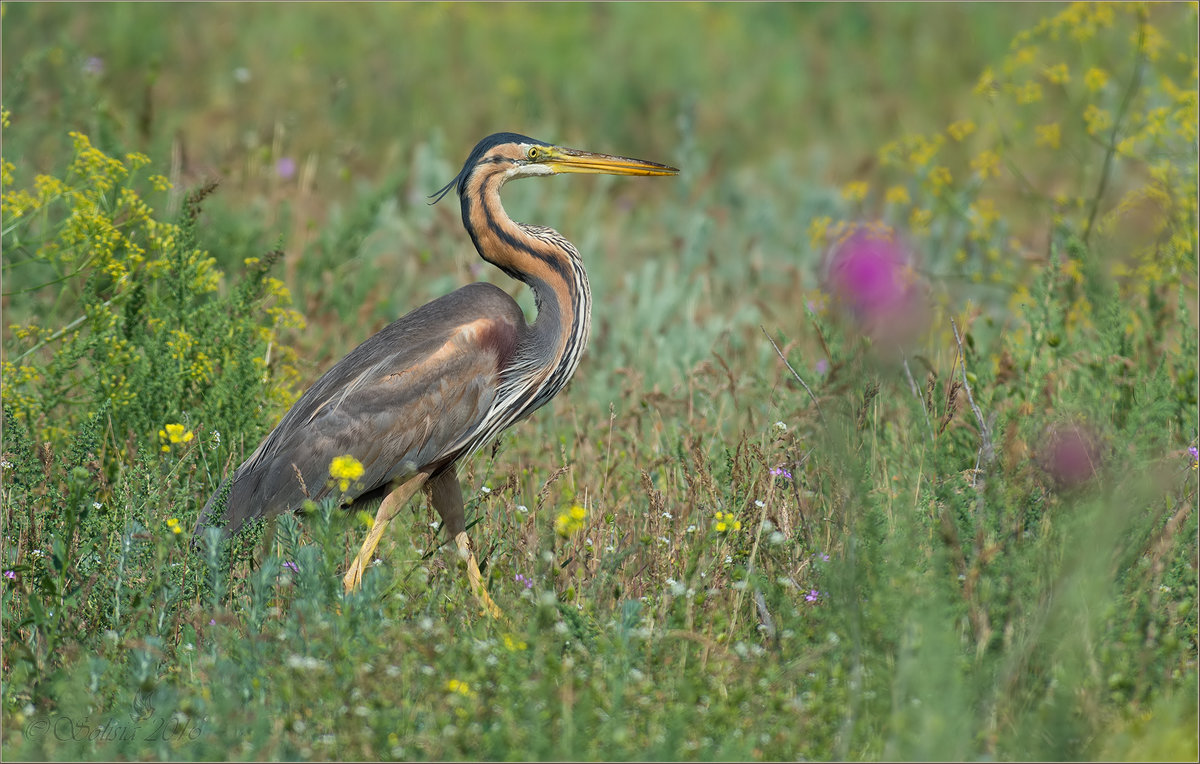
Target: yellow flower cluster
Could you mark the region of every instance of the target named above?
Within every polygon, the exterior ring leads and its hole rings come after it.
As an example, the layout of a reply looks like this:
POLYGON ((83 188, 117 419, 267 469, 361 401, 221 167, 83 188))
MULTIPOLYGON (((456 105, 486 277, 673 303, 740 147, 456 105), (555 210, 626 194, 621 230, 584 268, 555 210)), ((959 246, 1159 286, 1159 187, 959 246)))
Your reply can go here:
POLYGON ((1112 116, 1110 112, 1093 104, 1089 104, 1085 110, 1083 116, 1089 134, 1096 136, 1111 127, 1112 123, 1112 116))
POLYGON ((563 538, 567 538, 581 530, 584 526, 587 513, 583 507, 576 505, 562 512, 556 517, 555 524, 555 532, 563 538))
POLYGON ((1093 67, 1088 70, 1084 76, 1084 82, 1085 86, 1089 91, 1094 92, 1102 90, 1107 84, 1109 77, 1105 70, 1093 67))
POLYGON ((947 134, 957 142, 961 142, 975 132, 976 126, 974 122, 970 120, 961 120, 950 124, 947 128, 947 134))
POLYGON ((1035 126, 1036 139, 1034 143, 1038 146, 1045 147, 1052 149, 1058 149, 1061 144, 1061 130, 1060 126, 1057 122, 1053 122, 1042 125, 1035 126))
POLYGON ((718 511, 714 515, 713 529, 718 533, 724 534, 730 532, 735 532, 741 530, 742 524, 732 512, 722 512, 718 511))
POLYGON ((174 517, 167 519, 166 523, 168 528, 173 534, 178 535, 182 533, 182 528, 178 519, 174 517))
POLYGON ((896 185, 887 189, 885 196, 885 201, 890 204, 902 205, 910 203, 911 199, 908 191, 906 187, 902 185, 896 185))
POLYGON ((860 181, 853 181, 845 185, 842 190, 842 195, 844 199, 851 201, 860 201, 865 198, 869 190, 869 186, 866 182, 860 181))
POLYGON ((330 476, 338 482, 340 491, 347 491, 352 481, 358 480, 364 473, 364 465, 351 455, 336 456, 330 463, 330 476))
POLYGON ((949 169, 944 166, 937 166, 932 169, 929 174, 926 181, 929 192, 934 196, 941 196, 944 191, 950 186, 953 181, 953 177, 949 169))
POLYGON ((984 150, 970 162, 971 169, 978 173, 979 177, 985 180, 998 174, 998 169, 1000 162, 1000 158, 998 154, 991 150, 984 150))
POLYGON ((159 437, 162 442, 161 450, 168 453, 173 445, 190 443, 194 438, 194 434, 191 430, 187 430, 184 425, 176 423, 172 423, 159 430, 159 437))

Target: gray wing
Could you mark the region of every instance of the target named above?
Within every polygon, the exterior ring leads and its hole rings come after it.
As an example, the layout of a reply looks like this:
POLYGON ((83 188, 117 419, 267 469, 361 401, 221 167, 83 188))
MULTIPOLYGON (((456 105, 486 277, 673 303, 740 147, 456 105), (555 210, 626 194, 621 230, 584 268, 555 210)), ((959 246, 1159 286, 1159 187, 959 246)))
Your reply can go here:
MULTIPOLYGON (((395 321, 342 359, 302 396, 244 464, 227 480, 230 489, 220 517, 228 534, 235 533, 247 521, 299 508, 307 498, 318 501, 330 494, 329 466, 336 456, 351 455, 364 465, 364 474, 346 494, 351 500, 420 471, 440 469, 460 456, 461 444, 480 424, 490 408, 505 367, 527 325, 519 306, 497 286, 475 283, 432 302, 395 321)), ((203 509, 197 528, 212 523, 223 484, 203 509)))

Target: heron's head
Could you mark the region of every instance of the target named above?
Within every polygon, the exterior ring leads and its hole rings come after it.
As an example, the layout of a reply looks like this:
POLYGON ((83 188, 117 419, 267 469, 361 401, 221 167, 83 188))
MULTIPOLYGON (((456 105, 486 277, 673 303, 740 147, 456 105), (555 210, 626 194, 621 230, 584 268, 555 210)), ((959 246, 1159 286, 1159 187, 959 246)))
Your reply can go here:
POLYGON ((460 196, 464 195, 468 179, 479 173, 501 176, 503 182, 518 178, 568 173, 627 175, 673 175, 679 173, 676 168, 639 159, 595 153, 553 145, 515 133, 496 133, 485 138, 476 145, 458 176, 431 197, 434 204, 455 187, 460 196))

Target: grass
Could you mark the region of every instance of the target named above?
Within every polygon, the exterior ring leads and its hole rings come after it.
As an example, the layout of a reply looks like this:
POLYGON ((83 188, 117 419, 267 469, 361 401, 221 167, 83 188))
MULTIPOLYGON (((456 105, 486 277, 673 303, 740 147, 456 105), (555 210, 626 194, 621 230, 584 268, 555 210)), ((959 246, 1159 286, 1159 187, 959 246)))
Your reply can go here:
POLYGON ((318 5, 106 5, 4 5, 3 755, 7 759, 1180 759, 1197 757, 1196 39, 1194 6, 646 5, 318 5), (596 302, 591 344, 574 380, 559 398, 460 467, 474 542, 504 620, 483 618, 420 500, 398 518, 360 592, 343 596, 339 585, 362 525, 327 505, 278 521, 270 553, 254 564, 248 537, 230 557, 188 530, 219 479, 249 454, 294 398, 352 346, 410 308, 475 279, 501 284, 532 313, 532 298, 473 256, 454 204, 426 205, 480 136, 499 129, 683 167, 677 179, 556 179, 512 184, 504 201, 513 218, 555 226, 584 252, 596 302), (885 272, 897 293, 862 302, 863 282, 836 276, 853 256, 885 272))

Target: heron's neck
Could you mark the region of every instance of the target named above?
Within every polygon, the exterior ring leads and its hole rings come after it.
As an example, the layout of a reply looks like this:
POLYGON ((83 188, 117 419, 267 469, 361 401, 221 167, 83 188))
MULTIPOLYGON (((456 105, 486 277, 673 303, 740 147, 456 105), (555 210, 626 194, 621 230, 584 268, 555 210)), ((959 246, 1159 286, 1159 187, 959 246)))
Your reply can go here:
POLYGON ((508 216, 500 203, 499 190, 503 181, 498 175, 469 183, 461 201, 463 221, 481 257, 532 288, 535 298, 538 314, 532 325, 534 347, 525 350, 536 354, 550 373, 547 400, 564 385, 576 368, 590 332, 590 288, 581 257, 575 247, 557 232, 547 227, 518 223, 508 216))

